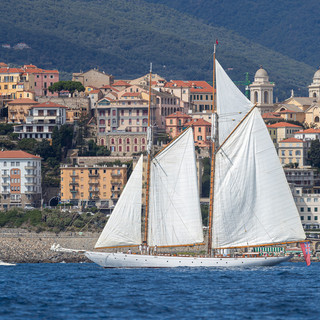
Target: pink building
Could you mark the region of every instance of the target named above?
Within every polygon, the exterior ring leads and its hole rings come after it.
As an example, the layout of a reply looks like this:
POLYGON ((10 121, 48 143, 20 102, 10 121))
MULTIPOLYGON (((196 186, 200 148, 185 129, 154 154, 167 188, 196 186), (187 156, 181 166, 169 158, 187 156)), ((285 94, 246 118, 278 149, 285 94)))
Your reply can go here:
POLYGON ((24 68, 24 73, 29 75, 29 81, 32 81, 33 87, 33 92, 34 90, 36 96, 58 96, 58 93, 54 93, 52 94, 48 89, 52 84, 59 81, 59 71, 57 70, 49 70, 41 69, 37 67, 34 65, 26 65, 22 68, 24 68))

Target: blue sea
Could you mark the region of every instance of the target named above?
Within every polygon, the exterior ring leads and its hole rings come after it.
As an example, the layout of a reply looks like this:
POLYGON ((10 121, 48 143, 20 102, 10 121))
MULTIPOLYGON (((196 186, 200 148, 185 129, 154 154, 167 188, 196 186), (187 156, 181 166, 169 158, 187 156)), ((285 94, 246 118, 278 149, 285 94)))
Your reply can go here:
POLYGON ((13 267, 0 266, 0 319, 140 319, 284 319, 320 319, 320 263, 313 263, 309 268, 303 263, 288 263, 281 266, 273 267, 242 269, 204 269, 188 268, 166 269, 103 269, 94 264, 19 264, 13 267))

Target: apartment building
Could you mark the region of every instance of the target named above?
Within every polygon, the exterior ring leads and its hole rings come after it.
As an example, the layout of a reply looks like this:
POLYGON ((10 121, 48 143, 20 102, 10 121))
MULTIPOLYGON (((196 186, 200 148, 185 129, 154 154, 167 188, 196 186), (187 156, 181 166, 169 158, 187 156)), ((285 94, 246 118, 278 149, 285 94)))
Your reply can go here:
POLYGON ((30 108, 34 106, 40 104, 36 101, 31 99, 25 98, 20 98, 9 102, 7 105, 8 111, 8 123, 25 123, 27 117, 29 113, 30 108))
POLYGON ((278 154, 280 161, 282 165, 295 164, 299 167, 304 167, 308 165, 309 165, 308 156, 308 151, 310 148, 310 142, 294 138, 289 138, 279 142, 278 150, 278 154))
POLYGON ((14 127, 14 132, 18 134, 20 139, 24 138, 47 139, 51 139, 53 130, 55 126, 60 126, 66 123, 66 111, 67 107, 50 102, 43 103, 31 106, 28 116, 26 118, 26 122, 21 124, 14 127))
POLYGON ((104 71, 100 71, 97 69, 91 69, 91 70, 84 72, 77 73, 73 73, 72 80, 72 81, 76 81, 81 82, 84 87, 92 86, 93 87, 99 88, 105 85, 110 85, 113 83, 114 79, 112 75, 107 75, 104 71))
POLYGON ((61 173, 61 189, 60 191, 62 203, 72 203, 73 205, 86 206, 93 206, 105 208, 111 207, 115 205, 127 180, 127 169, 126 165, 120 166, 101 166, 97 165, 87 166, 71 166, 65 165, 60 167, 61 173))
POLYGON ((0 67, 0 95, 8 101, 13 100, 19 98, 33 98, 32 93, 33 93, 37 96, 57 96, 57 92, 52 94, 48 91, 48 87, 54 83, 59 81, 59 72, 56 70, 47 70, 39 68, 33 65, 25 65, 25 66, 18 68, 0 67))
POLYGON ((306 190, 301 187, 292 187, 292 191, 294 198, 300 217, 302 224, 305 229, 320 229, 320 195, 317 193, 311 193, 310 190, 306 190))
POLYGON ((13 207, 25 207, 26 205, 35 207, 39 207, 41 204, 41 159, 39 156, 35 156, 26 152, 20 150, 18 151, 0 151, 0 210, 6 210, 13 207))
POLYGON ((278 143, 283 140, 293 137, 296 132, 301 130, 303 128, 300 126, 289 123, 283 122, 279 122, 269 125, 267 125, 268 130, 272 140, 276 147, 278 147, 278 143))

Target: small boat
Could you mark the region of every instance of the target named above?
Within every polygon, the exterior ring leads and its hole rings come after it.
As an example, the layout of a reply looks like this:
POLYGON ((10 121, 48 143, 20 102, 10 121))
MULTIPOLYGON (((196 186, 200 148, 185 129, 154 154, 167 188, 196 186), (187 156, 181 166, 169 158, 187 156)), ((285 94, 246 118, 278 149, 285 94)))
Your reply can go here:
POLYGON ((12 263, 2 262, 4 261, 0 260, 0 266, 14 266, 17 264, 12 263))

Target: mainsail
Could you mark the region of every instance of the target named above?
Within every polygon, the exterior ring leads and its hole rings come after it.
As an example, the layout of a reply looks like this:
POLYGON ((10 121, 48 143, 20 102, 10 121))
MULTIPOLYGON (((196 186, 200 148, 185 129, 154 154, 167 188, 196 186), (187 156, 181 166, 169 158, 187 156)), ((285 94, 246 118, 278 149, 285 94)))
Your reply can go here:
POLYGON ((177 138, 153 159, 151 165, 149 219, 148 244, 151 246, 175 246, 199 243, 203 242, 203 236, 200 203, 198 188, 193 133, 192 128, 189 128, 177 138))
MULTIPOLYGON (((243 112, 240 117, 244 119, 218 151, 216 155, 213 218, 213 248, 224 248, 259 245, 304 240, 305 236, 294 201, 276 152, 265 124, 258 110, 254 108, 245 118, 243 112)), ((219 131, 220 142, 227 137, 241 120, 239 116, 233 126, 227 127, 223 120, 223 114, 237 114, 237 112, 247 110, 251 103, 243 96, 238 100, 240 91, 234 86, 230 85, 230 80, 219 64, 217 62, 217 81, 221 80, 217 87, 217 95, 219 119, 221 118, 218 128, 222 128, 222 135, 219 131), (228 99, 218 98, 224 94, 228 94, 228 99)))
POLYGON ((142 241, 141 236, 141 210, 142 180, 143 160, 143 156, 141 156, 132 173, 110 217, 95 246, 95 248, 101 248, 119 246, 139 245, 142 241))

